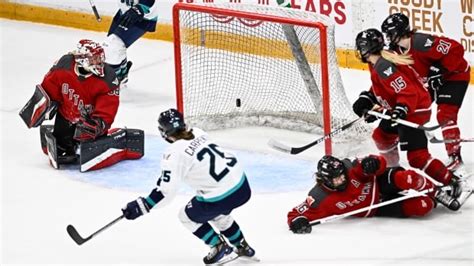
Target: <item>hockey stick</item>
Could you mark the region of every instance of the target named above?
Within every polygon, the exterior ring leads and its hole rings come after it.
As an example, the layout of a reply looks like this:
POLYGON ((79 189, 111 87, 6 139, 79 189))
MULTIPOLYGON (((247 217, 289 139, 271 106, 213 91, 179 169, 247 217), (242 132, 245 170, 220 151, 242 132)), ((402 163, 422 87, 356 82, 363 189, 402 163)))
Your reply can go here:
POLYGON ((374 205, 369 206, 352 211, 342 214, 338 215, 334 215, 316 220, 313 221, 309 223, 311 227, 312 226, 321 224, 341 219, 357 214, 374 209, 389 205, 398 202, 412 198, 422 196, 426 196, 426 194, 432 191, 432 189, 428 189, 420 191, 416 191, 410 189, 407 194, 397 198, 387 201, 378 203, 374 205))
POLYGON ((474 138, 469 138, 451 139, 438 139, 436 136, 432 135, 428 135, 430 143, 450 143, 467 142, 474 142, 474 138))
POLYGON ((98 22, 102 22, 100 21, 102 20, 99 14, 95 4, 94 1, 95 0, 89 0, 89 2, 91 6, 96 19, 98 22))
MULTIPOLYGON (((402 119, 397 119, 393 121, 395 122, 412 128, 419 129, 426 131, 432 131, 441 127, 447 124, 451 123, 451 121, 449 121, 445 123, 429 127, 417 124, 417 123, 412 122, 402 119)), ((370 110, 367 113, 370 115, 376 116, 376 117, 387 120, 391 120, 391 117, 388 115, 374 111, 370 110)))
POLYGON ((296 154, 298 154, 324 141, 327 139, 331 138, 352 126, 354 124, 363 119, 363 117, 360 117, 346 124, 341 127, 334 130, 328 134, 310 143, 300 147, 291 147, 281 143, 273 139, 270 139, 268 143, 269 146, 275 149, 285 153, 296 154))
POLYGON ((85 238, 81 237, 77 231, 74 226, 70 225, 67 226, 67 231, 70 237, 79 245, 81 245, 86 242, 93 238, 95 236, 111 226, 119 221, 124 218, 124 215, 121 215, 112 221, 95 232, 89 236, 85 238))

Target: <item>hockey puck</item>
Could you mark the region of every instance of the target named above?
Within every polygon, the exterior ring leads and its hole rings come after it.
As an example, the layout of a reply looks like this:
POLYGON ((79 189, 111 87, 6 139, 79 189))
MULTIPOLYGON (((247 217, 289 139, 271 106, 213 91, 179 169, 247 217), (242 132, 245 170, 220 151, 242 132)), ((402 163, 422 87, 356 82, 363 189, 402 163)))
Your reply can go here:
POLYGON ((241 107, 241 100, 242 99, 238 98, 236 100, 236 105, 237 107, 241 107))

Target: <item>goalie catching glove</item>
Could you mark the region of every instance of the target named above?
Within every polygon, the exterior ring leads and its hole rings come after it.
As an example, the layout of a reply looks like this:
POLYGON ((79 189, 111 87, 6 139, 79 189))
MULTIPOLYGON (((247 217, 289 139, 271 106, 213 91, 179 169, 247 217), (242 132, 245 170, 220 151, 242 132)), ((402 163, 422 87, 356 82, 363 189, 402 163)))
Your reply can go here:
POLYGON ((122 207, 122 211, 126 219, 131 220, 133 220, 149 212, 151 208, 143 197, 139 197, 138 199, 130 202, 123 208, 122 207))
POLYGON ((74 135, 74 139, 78 141, 82 141, 93 140, 102 135, 106 133, 106 125, 104 121, 100 118, 96 117, 93 118, 89 117, 81 117, 79 121, 77 122, 75 131, 74 135))

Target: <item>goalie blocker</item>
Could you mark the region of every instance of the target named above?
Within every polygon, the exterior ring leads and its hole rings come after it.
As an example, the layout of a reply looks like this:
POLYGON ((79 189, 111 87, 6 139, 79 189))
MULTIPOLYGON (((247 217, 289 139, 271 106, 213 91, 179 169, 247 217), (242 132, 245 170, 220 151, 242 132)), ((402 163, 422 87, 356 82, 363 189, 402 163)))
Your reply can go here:
POLYGON ((41 85, 37 85, 34 94, 21 110, 19 114, 22 119, 25 123, 28 128, 37 127, 45 120, 49 120, 53 118, 56 113, 58 106, 56 102, 51 102, 49 97, 42 87, 41 85))
POLYGON ((49 157, 51 165, 58 170, 61 164, 70 164, 79 161, 81 172, 96 170, 110 166, 120 161, 130 159, 138 159, 144 156, 144 131, 138 129, 118 128, 110 129, 107 135, 88 142, 80 142, 78 150, 78 155, 74 156, 58 156, 56 142, 56 140, 52 133, 53 129, 53 125, 42 125, 40 128, 40 135, 42 150, 49 157))

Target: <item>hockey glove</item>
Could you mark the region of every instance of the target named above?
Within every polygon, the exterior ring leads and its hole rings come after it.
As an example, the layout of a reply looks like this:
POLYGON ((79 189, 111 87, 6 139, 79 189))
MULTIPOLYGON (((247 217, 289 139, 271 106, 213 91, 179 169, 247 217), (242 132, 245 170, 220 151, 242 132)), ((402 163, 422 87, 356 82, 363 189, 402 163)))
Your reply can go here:
POLYGON ((363 171, 366 174, 375 174, 379 168, 380 166, 380 161, 375 157, 369 156, 362 159, 361 164, 363 171))
POLYGON ((307 218, 303 216, 299 216, 292 221, 290 225, 290 229, 293 233, 298 234, 307 234, 311 233, 312 229, 312 228, 307 218))
POLYGON ((431 66, 428 75, 427 79, 427 83, 432 90, 435 91, 439 90, 442 86, 444 82, 442 73, 441 69, 435 66, 431 66))
POLYGON ((81 117, 79 121, 77 122, 76 127, 74 134, 74 139, 81 142, 84 141, 96 139, 98 137, 102 135, 106 132, 106 125, 104 121, 100 118, 81 117))
POLYGON ((405 119, 407 115, 408 109, 407 107, 403 105, 397 104, 394 109, 391 113, 391 119, 392 123, 391 126, 394 127, 398 125, 398 124, 396 121, 396 120, 401 119, 405 119))
POLYGON ((363 91, 359 96, 359 97, 354 103, 352 107, 353 107, 353 111, 360 117, 364 116, 365 120, 367 123, 371 123, 377 120, 377 118, 376 117, 371 115, 367 115, 367 111, 372 109, 376 102, 376 99, 374 95, 369 91, 363 91))
POLYGON ((132 25, 143 20, 144 16, 144 10, 142 6, 140 5, 136 5, 134 6, 133 6, 129 9, 123 14, 119 25, 125 28, 130 28, 128 27, 132 25))
POLYGON ((122 207, 122 211, 126 219, 131 220, 133 220, 149 212, 150 208, 148 204, 144 198, 142 197, 137 198, 139 199, 129 202, 123 209, 122 207))

